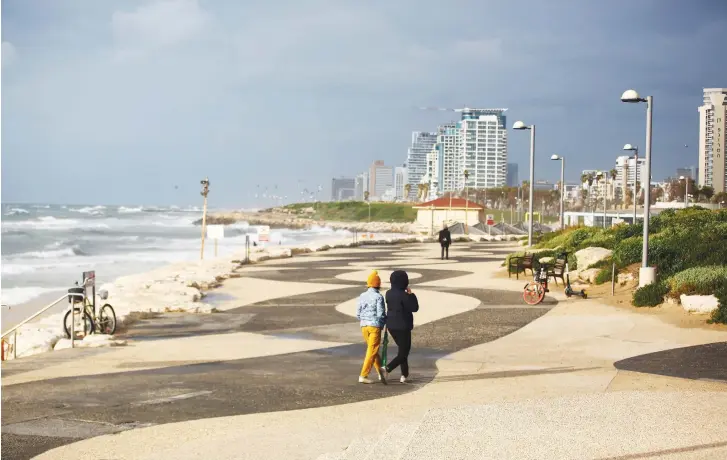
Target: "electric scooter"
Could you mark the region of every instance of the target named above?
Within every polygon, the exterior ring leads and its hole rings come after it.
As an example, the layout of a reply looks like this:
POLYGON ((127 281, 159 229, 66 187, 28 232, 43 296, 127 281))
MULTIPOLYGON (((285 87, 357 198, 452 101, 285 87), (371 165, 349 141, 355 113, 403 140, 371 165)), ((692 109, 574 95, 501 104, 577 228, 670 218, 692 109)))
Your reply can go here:
POLYGON ((582 297, 584 299, 588 298, 585 290, 580 290, 580 292, 576 291, 571 287, 569 274, 568 257, 568 253, 562 253, 561 255, 566 261, 565 267, 566 275, 566 284, 564 294, 569 298, 574 295, 582 297))

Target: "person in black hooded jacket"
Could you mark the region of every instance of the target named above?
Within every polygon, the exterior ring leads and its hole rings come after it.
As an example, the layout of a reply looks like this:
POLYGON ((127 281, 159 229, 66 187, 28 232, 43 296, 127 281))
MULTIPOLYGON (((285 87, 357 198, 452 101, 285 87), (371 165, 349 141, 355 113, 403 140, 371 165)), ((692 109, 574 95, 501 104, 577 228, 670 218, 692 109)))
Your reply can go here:
POLYGON ((402 374, 400 381, 406 383, 409 373, 408 356, 411 349, 411 332, 413 328, 413 313, 418 311, 419 307, 417 296, 410 291, 408 275, 405 271, 398 270, 393 272, 390 277, 391 289, 386 292, 387 313, 386 318, 386 327, 397 345, 399 354, 385 367, 384 372, 388 374, 400 365, 402 374))

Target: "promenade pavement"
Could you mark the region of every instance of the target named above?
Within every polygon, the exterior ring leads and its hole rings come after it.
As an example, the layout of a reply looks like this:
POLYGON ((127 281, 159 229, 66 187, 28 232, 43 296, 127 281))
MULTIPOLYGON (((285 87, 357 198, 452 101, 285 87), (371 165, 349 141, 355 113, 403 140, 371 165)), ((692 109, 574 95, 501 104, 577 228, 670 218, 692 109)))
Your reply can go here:
POLYGON ((470 243, 453 246, 450 261, 440 261, 438 246, 431 244, 345 249, 294 257, 246 268, 209 297, 221 312, 208 315, 167 314, 135 324, 127 333, 129 347, 99 350, 66 350, 3 365, 3 454, 15 458, 146 459, 241 458, 466 458, 724 458, 727 454, 727 362, 727 330, 681 329, 648 315, 603 305, 596 299, 567 299, 555 289, 537 308, 525 305, 520 297, 525 281, 495 276, 503 256, 513 248, 505 243, 470 243), (358 385, 356 380, 364 351, 355 313, 355 300, 370 269, 409 271, 421 305, 413 335, 412 384, 358 385))

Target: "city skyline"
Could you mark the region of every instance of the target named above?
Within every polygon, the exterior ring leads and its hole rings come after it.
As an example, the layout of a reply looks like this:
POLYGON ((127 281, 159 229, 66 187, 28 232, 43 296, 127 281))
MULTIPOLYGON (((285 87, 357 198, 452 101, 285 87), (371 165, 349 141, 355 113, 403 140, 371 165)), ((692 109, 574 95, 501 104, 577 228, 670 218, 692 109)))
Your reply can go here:
MULTIPOLYGON (((3 1, 2 72, 3 88, 2 201, 107 204, 199 204, 199 180, 209 176, 211 206, 254 206, 257 183, 292 199, 299 195, 298 182, 308 189, 324 184, 323 196, 330 196, 331 177, 361 172, 376 158, 390 165, 402 164, 414 130, 436 131, 436 127, 454 120, 447 113, 418 110, 422 106, 463 107, 508 107, 508 131, 516 119, 538 126, 536 177, 555 181, 560 167, 549 159, 554 153, 567 158, 566 177, 572 182, 581 169, 610 167, 625 143, 644 145, 644 112, 623 105, 618 97, 629 87, 654 97, 653 177, 665 177, 681 166, 698 164, 699 119, 694 109, 702 103, 702 88, 723 88, 727 67, 723 45, 727 19, 727 3, 710 1, 574 2, 565 0, 459 4, 454 5, 414 2, 284 2, 273 5, 244 1, 159 0, 106 2, 74 0, 41 3, 9 0, 3 1), (636 18, 651 18, 636 27, 623 17, 626 11, 636 18), (80 168, 86 173, 83 180, 63 182, 80 168)), ((518 164, 521 179, 528 171, 529 136, 510 135, 507 161, 518 164)))

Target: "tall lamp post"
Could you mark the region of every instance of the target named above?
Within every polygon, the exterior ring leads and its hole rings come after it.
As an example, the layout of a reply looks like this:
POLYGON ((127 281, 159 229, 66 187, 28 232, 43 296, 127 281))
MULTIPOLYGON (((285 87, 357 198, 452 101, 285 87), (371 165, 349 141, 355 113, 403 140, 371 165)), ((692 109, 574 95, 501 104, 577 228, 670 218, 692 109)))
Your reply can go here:
POLYGON ((634 151, 634 183, 633 187, 634 201, 634 207, 633 224, 636 225, 637 211, 637 195, 638 171, 638 147, 634 146, 630 144, 625 144, 622 150, 629 151, 634 151))
POLYGON ((530 150, 529 194, 528 210, 529 214, 528 233, 528 246, 532 246, 533 240, 533 199, 534 177, 534 167, 535 145, 535 125, 525 125, 525 123, 521 121, 516 121, 513 126, 514 130, 531 130, 530 150))
POLYGON ((565 160, 563 156, 555 155, 555 154, 551 156, 551 160, 557 161, 561 161, 560 193, 560 226, 561 230, 564 229, 564 201, 565 191, 564 176, 565 160))
POLYGON ((465 234, 468 234, 468 197, 469 199, 468 192, 468 183, 469 171, 465 169, 463 175, 464 173, 465 183, 465 223, 465 234))
POLYGON ((652 124, 653 96, 648 96, 642 99, 635 90, 629 89, 622 94, 621 98, 622 102, 631 103, 646 103, 646 138, 645 169, 644 206, 643 239, 642 266, 640 269, 639 280, 640 287, 655 282, 655 269, 648 266, 649 223, 650 209, 651 157, 652 135, 652 124))
POLYGON ((201 194, 204 198, 201 235, 201 246, 200 259, 202 260, 204 257, 204 248, 206 232, 207 201, 207 197, 209 192, 209 181, 207 177, 200 181, 202 188, 201 194))
POLYGON ((685 208, 687 208, 689 204, 688 200, 689 194, 689 178, 684 176, 680 176, 679 180, 684 180, 685 182, 685 208))

